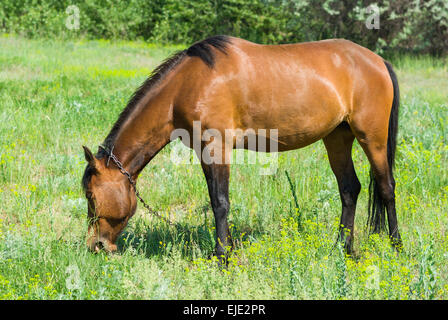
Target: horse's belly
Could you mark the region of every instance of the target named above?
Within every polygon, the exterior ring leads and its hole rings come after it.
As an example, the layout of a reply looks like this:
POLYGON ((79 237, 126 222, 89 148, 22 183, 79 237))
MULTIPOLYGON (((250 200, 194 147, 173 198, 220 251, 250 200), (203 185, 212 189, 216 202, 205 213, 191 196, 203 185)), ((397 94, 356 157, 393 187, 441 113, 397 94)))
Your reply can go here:
POLYGON ((257 132, 257 138, 260 139, 265 136, 271 140, 267 145, 272 145, 272 140, 277 142, 277 151, 286 151, 304 147, 321 139, 327 135, 344 120, 344 112, 338 105, 333 103, 329 105, 325 103, 313 105, 304 106, 297 102, 295 106, 281 106, 259 107, 255 113, 251 114, 247 113, 241 124, 241 129, 246 130, 251 129, 257 132))

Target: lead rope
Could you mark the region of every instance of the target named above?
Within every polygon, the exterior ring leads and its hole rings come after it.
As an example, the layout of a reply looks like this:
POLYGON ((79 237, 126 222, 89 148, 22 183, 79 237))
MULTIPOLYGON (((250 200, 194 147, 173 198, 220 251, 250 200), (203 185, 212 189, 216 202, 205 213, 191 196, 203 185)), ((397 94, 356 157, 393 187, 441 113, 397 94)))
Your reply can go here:
POLYGON ((100 145, 98 146, 103 149, 106 153, 108 156, 107 165, 107 167, 111 158, 115 164, 123 175, 125 175, 128 179, 134 190, 136 196, 142 204, 148 211, 151 214, 163 220, 169 224, 169 225, 177 227, 181 229, 183 229, 183 228, 180 224, 172 222, 167 218, 161 215, 156 211, 151 208, 144 200, 140 195, 140 194, 136 187, 136 183, 132 178, 129 172, 125 169, 124 168, 122 164, 118 159, 113 153, 114 146, 111 150, 110 153, 104 146, 100 145))

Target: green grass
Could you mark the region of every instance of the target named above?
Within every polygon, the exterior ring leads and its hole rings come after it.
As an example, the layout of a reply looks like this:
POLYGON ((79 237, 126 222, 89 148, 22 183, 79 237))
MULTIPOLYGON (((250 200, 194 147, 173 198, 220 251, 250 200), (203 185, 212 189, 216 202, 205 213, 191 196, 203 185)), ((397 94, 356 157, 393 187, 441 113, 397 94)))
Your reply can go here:
POLYGON ((119 254, 90 254, 85 246, 86 230, 86 202, 79 183, 85 166, 81 144, 97 150, 132 93, 158 63, 176 49, 137 42, 27 40, 5 35, 0 42, 0 298, 7 299, 304 299, 448 299, 448 181, 447 158, 448 71, 446 61, 427 58, 398 57, 394 61, 400 81, 402 98, 396 167, 398 217, 404 243, 404 252, 398 255, 393 251, 385 234, 370 236, 366 230, 369 163, 358 144, 354 148, 355 166, 363 187, 358 204, 355 235, 355 256, 347 257, 335 244, 341 207, 335 178, 332 173, 321 141, 306 148, 281 154, 277 174, 270 176, 258 176, 258 166, 236 165, 232 166, 230 191, 231 209, 229 218, 237 245, 226 270, 220 270, 212 256, 214 245, 214 222, 204 178, 199 165, 174 165, 170 160, 169 147, 158 155, 144 171, 139 180, 139 189, 151 205, 189 231, 178 230, 149 215, 140 207, 119 241, 119 254), (292 194, 291 189, 296 190, 298 207, 292 194), (293 187, 289 183, 285 170, 289 173, 293 187))

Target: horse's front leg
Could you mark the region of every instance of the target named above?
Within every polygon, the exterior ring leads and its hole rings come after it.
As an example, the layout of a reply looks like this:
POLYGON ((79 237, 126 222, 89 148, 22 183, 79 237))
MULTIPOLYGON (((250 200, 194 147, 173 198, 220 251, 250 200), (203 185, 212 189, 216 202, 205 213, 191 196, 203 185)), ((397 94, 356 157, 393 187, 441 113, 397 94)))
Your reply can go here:
POLYGON ((202 162, 202 166, 207 182, 212 208, 214 213, 216 229, 216 255, 221 266, 226 264, 228 254, 233 245, 227 219, 230 205, 229 200, 229 176, 230 168, 229 164, 218 164, 214 163, 208 164, 202 162))

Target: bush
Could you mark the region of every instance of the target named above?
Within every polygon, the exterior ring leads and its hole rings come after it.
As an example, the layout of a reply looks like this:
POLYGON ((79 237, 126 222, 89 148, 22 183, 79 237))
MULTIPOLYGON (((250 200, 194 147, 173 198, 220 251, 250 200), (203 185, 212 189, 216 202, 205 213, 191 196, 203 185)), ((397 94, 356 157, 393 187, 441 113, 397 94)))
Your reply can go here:
POLYGON ((316 40, 328 38, 347 38, 378 52, 389 51, 408 51, 438 55, 448 53, 448 0, 430 0, 426 1, 402 0, 391 1, 353 0, 155 0, 148 1, 130 0, 72 0, 3 0, 0 4, 0 32, 21 34, 28 37, 52 37, 73 38, 78 37, 120 39, 140 39, 169 43, 191 43, 216 34, 228 34, 261 43, 285 43, 316 40), (70 30, 64 25, 68 16, 65 9, 70 5, 78 6, 80 15, 80 30, 70 30), (373 13, 367 9, 372 4, 380 11, 380 29, 368 29, 365 23, 373 13))

